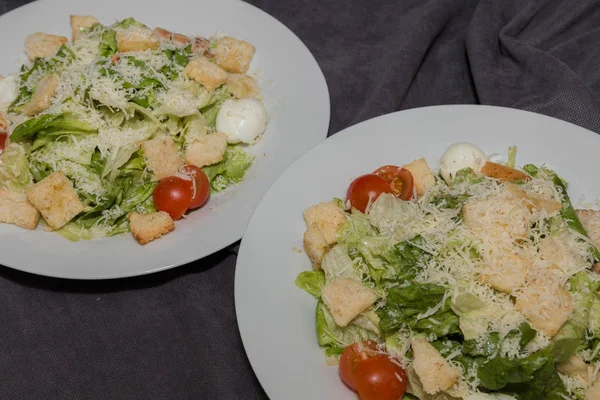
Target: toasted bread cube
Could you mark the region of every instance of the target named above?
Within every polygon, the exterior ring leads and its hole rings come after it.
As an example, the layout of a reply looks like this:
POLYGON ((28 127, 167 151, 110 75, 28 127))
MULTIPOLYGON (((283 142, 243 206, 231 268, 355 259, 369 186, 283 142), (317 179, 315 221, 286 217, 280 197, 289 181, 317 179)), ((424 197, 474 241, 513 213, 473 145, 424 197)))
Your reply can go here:
POLYGON ((328 246, 337 243, 337 231, 347 220, 344 212, 335 202, 331 201, 332 202, 320 203, 304 210, 303 215, 305 221, 309 229, 312 227, 317 229, 321 232, 328 246))
POLYGON ((551 337, 555 336, 563 325, 571 316, 573 309, 573 300, 571 294, 561 286, 557 277, 553 275, 551 271, 546 271, 546 273, 537 273, 528 278, 527 282, 523 288, 515 292, 515 308, 524 315, 533 327, 551 337))
POLYGON ((347 278, 337 278, 334 281, 327 283, 322 292, 322 297, 323 301, 330 311, 336 324, 341 327, 345 327, 357 316, 375 303, 377 299, 377 295, 363 285, 347 278))
POLYGON ((578 216, 591 241, 596 247, 600 247, 600 211, 592 210, 575 210, 578 216))
POLYGON ((29 60, 33 61, 37 58, 48 58, 53 57, 61 46, 68 42, 68 38, 51 34, 37 32, 30 35, 26 38, 24 48, 29 60))
POLYGON ((60 82, 60 78, 58 74, 54 73, 55 74, 48 75, 42 78, 38 83, 34 93, 29 102, 24 106, 23 113, 29 116, 33 116, 45 110, 50 107, 53 98, 60 82))
POLYGON ((0 189, 0 222, 13 224, 25 229, 34 229, 37 225, 40 214, 28 201, 25 193, 20 193, 8 191, 0 189))
POLYGON ((225 134, 219 133, 203 135, 195 142, 189 145, 186 149, 184 157, 185 163, 194 165, 200 168, 204 166, 214 164, 222 161, 224 155, 227 149, 227 138, 225 134))
MULTIPOLYGON (((5 117, 1 112, 0 114, 0 132, 6 132, 8 127, 8 123, 5 118, 5 117)), ((5 144, 5 148, 7 145, 8 144, 5 144)))
POLYGON ((209 49, 210 45, 210 41, 207 39, 199 37, 194 37, 192 43, 192 51, 193 53, 202 55, 209 49))
POLYGON ((49 227, 53 230, 59 229, 84 210, 84 206, 74 189, 72 184, 62 171, 56 171, 27 189, 26 194, 28 201, 41 213, 49 227))
POLYGON ((154 36, 158 38, 160 40, 167 41, 171 40, 172 34, 173 33, 169 31, 159 27, 158 27, 153 30, 153 32, 154 36))
POLYGON ((215 49, 211 52, 214 54, 216 64, 228 72, 242 73, 246 73, 248 69, 253 56, 255 52, 255 47, 248 42, 229 37, 222 37, 217 43, 215 49))
POLYGON ((528 207, 530 211, 535 212, 539 210, 545 210, 549 214, 556 213, 562 209, 562 203, 552 199, 549 199, 528 193, 521 189, 518 185, 511 183, 507 183, 505 187, 510 196, 523 202, 524 205, 528 207))
POLYGON ((525 181, 530 179, 530 176, 525 173, 514 168, 509 167, 499 164, 488 161, 482 167, 481 171, 485 176, 497 179, 504 182, 525 181))
POLYGON ((128 217, 130 222, 130 229, 135 239, 142 245, 144 245, 174 230, 175 226, 174 222, 168 213, 162 211, 146 214, 140 214, 136 212, 130 213, 128 217))
POLYGON ((412 174, 412 175, 417 196, 420 197, 425 193, 427 189, 435 185, 436 181, 435 177, 424 158, 422 158, 403 166, 407 170, 412 174))
POLYGON ((187 46, 190 42, 190 38, 185 35, 176 33, 174 33, 171 39, 175 45, 182 47, 187 46))
POLYGON ((527 208, 522 206, 522 202, 516 199, 499 199, 494 196, 485 199, 469 201, 464 205, 462 212, 463 219, 466 226, 476 233, 486 232, 491 233, 498 239, 505 239, 509 241, 528 238, 532 214, 527 208))
POLYGON ((94 24, 100 23, 98 19, 92 16, 70 15, 70 21, 72 29, 72 41, 76 41, 80 37, 81 29, 84 28, 91 28, 94 24))
POLYGON ((585 392, 584 400, 596 400, 600 399, 600 378, 597 378, 595 381, 585 392))
POLYGON ((227 87, 234 97, 241 99, 242 98, 260 98, 260 92, 257 81, 253 77, 243 74, 229 73, 227 81, 227 87))
POLYGON ((187 75, 192 79, 204 86, 207 90, 211 91, 224 84, 227 80, 227 73, 217 65, 209 61, 206 57, 200 56, 195 56, 189 61, 184 70, 187 75))
POLYGON ((331 249, 332 245, 328 244, 320 230, 315 227, 310 227, 304 232, 303 241, 304 249, 311 260, 314 269, 316 270, 321 269, 321 264, 327 252, 331 249))
POLYGON ((160 40, 154 36, 152 30, 136 27, 131 27, 124 30, 119 30, 116 35, 118 51, 121 53, 150 50, 155 50, 159 48, 160 44, 160 40))
POLYGON ((556 364, 557 371, 563 374, 575 379, 583 386, 587 385, 590 374, 593 371, 594 367, 586 363, 582 357, 577 354, 573 354, 567 361, 560 363, 556 364))
POLYGON ((183 164, 179 153, 172 138, 165 136, 145 141, 141 146, 149 168, 154 174, 157 180, 172 176, 182 168, 183 164))
POLYGON ((433 395, 441 391, 446 391, 456 383, 459 377, 459 371, 451 365, 442 356, 428 341, 419 337, 412 339, 413 362, 412 366, 418 377, 423 387, 423 390, 428 394, 433 395))
POLYGON ((504 293, 511 294, 513 290, 523 286, 526 280, 529 271, 532 265, 528 259, 512 252, 502 249, 503 250, 486 252, 482 257, 484 266, 479 271, 479 280, 497 290, 504 293))

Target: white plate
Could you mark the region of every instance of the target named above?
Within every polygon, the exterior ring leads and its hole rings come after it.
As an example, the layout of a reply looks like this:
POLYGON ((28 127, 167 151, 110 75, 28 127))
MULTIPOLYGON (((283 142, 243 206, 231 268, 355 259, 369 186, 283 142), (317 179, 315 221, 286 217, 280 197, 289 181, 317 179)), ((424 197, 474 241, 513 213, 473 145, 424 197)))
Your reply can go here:
POLYGON ((600 137, 592 132, 562 121, 536 114, 504 108, 479 106, 437 106, 394 113, 358 124, 328 139, 303 156, 284 172, 267 192, 250 220, 243 238, 237 261, 235 283, 235 304, 242 339, 251 364, 266 392, 274 400, 315 399, 346 400, 357 399, 340 381, 336 367, 327 367, 315 333, 315 299, 295 286, 294 281, 299 272, 311 269, 310 260, 302 250, 302 237, 306 228, 302 215, 303 209, 322 201, 330 201, 335 197, 344 198, 347 187, 353 178, 387 164, 401 165, 424 156, 432 168, 436 167, 444 150, 452 143, 466 141, 477 144, 487 153, 502 153, 505 157, 509 146, 518 145, 517 163, 548 164, 569 182, 569 192, 575 204, 584 193, 589 201, 600 197, 600 190, 595 163, 600 149, 600 137))
POLYGON ((243 183, 222 195, 212 197, 208 205, 193 213, 185 220, 177 222, 175 232, 142 247, 129 235, 100 240, 72 243, 56 234, 39 230, 32 232, 4 224, 0 224, 0 264, 33 273, 58 277, 87 279, 116 278, 149 273, 177 266, 199 259, 223 248, 239 239, 253 210, 266 190, 283 170, 301 155, 326 137, 330 114, 329 96, 324 76, 312 55, 300 40, 281 23, 257 8, 237 0, 105 0, 97 1, 41 0, 17 9, 0 17, 0 41, 1 45, 0 72, 5 75, 16 73, 23 58, 22 49, 26 36, 36 31, 71 36, 69 14, 95 15, 104 25, 131 16, 151 27, 157 26, 184 34, 209 36, 218 32, 249 41, 257 48, 249 73, 257 72, 262 79, 265 102, 271 118, 262 140, 249 151, 257 157, 243 183))

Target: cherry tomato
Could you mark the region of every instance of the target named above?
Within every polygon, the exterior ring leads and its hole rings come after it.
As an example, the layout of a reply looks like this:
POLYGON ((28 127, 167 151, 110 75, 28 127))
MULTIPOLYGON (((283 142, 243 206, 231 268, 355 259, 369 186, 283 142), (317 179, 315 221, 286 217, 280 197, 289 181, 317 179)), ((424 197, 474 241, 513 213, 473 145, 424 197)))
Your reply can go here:
POLYGON ((5 148, 6 141, 7 137, 7 134, 3 132, 0 132, 0 154, 2 154, 5 148))
POLYGON ((209 196, 210 192, 210 186, 209 181, 205 173, 199 168, 193 165, 187 165, 182 168, 182 173, 191 177, 192 179, 192 198, 188 209, 195 209, 200 207, 205 204, 209 196))
POLYGON ((378 355, 359 362, 354 372, 356 387, 361 400, 398 400, 405 394, 407 383, 407 378, 405 370, 385 355, 378 355))
POLYGON ((375 201, 381 193, 392 193, 392 190, 388 182, 382 177, 372 174, 366 174, 355 179, 348 188, 346 196, 347 201, 349 200, 352 206, 362 212, 365 212, 367 205, 375 201))
POLYGON ((339 360, 339 370, 340 376, 345 384, 354 390, 357 390, 354 376, 354 372, 358 364, 362 361, 376 354, 377 354, 377 343, 370 340, 359 343, 355 343, 347 347, 346 347, 339 360))
POLYGON ((173 220, 177 220, 181 218, 189 208, 193 194, 191 180, 188 180, 173 176, 171 176, 160 181, 154 190, 153 195, 154 204, 157 210, 167 212, 173 220))
POLYGON ((387 165, 379 168, 372 173, 379 176, 380 176, 386 180, 390 185, 393 194, 397 197, 403 200, 410 200, 413 194, 414 182, 411 172, 403 168, 392 165, 387 165))

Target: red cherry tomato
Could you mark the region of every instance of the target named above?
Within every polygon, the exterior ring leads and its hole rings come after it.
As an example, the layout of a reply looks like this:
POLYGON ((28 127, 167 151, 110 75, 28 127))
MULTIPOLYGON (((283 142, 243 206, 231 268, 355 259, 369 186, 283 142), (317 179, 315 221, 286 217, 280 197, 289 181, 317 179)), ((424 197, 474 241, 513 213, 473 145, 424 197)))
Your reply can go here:
POLYGON ((171 176, 160 181, 154 190, 153 195, 154 204, 157 210, 167 212, 173 220, 177 220, 181 218, 189 208, 193 194, 191 180, 188 180, 177 177, 171 176))
POLYGON ((354 372, 359 362, 377 354, 377 343, 370 340, 359 343, 355 343, 347 347, 346 347, 339 360, 339 370, 340 376, 345 384, 354 390, 357 390, 354 376, 354 372))
POLYGON ((374 174, 366 174, 355 179, 348 188, 346 196, 347 201, 350 201, 352 206, 362 212, 365 212, 367 205, 375 201, 381 193, 392 193, 392 190, 388 182, 383 178, 374 174))
POLYGON ((4 132, 0 132, 0 153, 1 155, 4 151, 7 137, 7 134, 4 132))
POLYGON ((200 207, 204 205, 208 199, 210 192, 210 184, 208 179, 205 173, 199 168, 193 165, 187 165, 182 168, 182 173, 191 177, 192 179, 192 198, 188 209, 192 210, 200 207))
POLYGON ((405 394, 407 383, 407 378, 405 370, 385 355, 378 355, 359 362, 354 372, 356 386, 361 400, 398 400, 405 394))
POLYGON ((403 200, 409 200, 412 198, 414 185, 413 177, 410 171, 393 165, 387 165, 379 168, 372 173, 379 176, 380 176, 387 181, 392 189, 392 193, 397 197, 403 200))

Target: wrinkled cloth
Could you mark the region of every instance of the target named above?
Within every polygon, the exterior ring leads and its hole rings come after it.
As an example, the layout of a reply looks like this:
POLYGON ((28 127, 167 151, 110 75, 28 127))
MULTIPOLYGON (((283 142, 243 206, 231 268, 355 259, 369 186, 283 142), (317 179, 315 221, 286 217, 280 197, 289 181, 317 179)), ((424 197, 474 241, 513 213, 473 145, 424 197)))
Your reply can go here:
MULTIPOLYGON (((302 39, 315 56, 326 77, 331 96, 332 113, 329 135, 361 121, 398 110, 431 105, 475 103, 513 107, 553 116, 600 133, 600 46, 600 1, 582 0, 379 0, 371 1, 321 0, 317 1, 254 0, 250 1, 281 21, 302 39)), ((234 273, 238 243, 222 251, 183 267, 147 276, 114 281, 89 282, 48 279, 0 267, 0 399, 262 399, 267 398, 248 363, 240 338, 234 310, 234 273)), ((26 3, 21 0, 0 0, 0 13, 26 3)))

